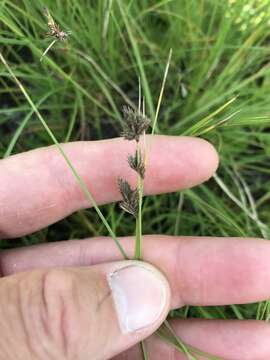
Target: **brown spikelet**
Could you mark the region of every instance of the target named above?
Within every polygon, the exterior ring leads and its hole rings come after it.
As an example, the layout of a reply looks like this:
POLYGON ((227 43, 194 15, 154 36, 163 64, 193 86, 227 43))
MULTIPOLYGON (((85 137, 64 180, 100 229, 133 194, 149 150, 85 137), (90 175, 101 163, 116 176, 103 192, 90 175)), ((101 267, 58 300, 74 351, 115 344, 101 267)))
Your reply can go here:
POLYGON ((136 218, 138 214, 138 212, 139 198, 137 189, 133 190, 131 188, 129 184, 126 180, 124 180, 121 178, 118 179, 118 184, 121 195, 123 200, 119 204, 122 209, 127 212, 131 214, 136 218))
POLYGON ((140 135, 141 135, 147 130, 151 123, 149 118, 145 116, 141 113, 127 106, 124 106, 123 109, 124 122, 123 125, 123 130, 121 134, 125 139, 130 140, 136 140, 136 142, 139 142, 140 135))
POLYGON ((145 171, 145 165, 144 160, 142 154, 140 150, 136 150, 136 152, 134 156, 133 155, 129 155, 128 158, 128 162, 129 166, 139 174, 142 179, 144 179, 145 171))
POLYGON ((56 24, 47 7, 45 7, 44 10, 44 14, 47 19, 47 23, 49 30, 49 32, 45 35, 56 38, 58 40, 62 41, 66 41, 68 37, 71 33, 70 31, 65 31, 61 30, 58 24, 56 24))

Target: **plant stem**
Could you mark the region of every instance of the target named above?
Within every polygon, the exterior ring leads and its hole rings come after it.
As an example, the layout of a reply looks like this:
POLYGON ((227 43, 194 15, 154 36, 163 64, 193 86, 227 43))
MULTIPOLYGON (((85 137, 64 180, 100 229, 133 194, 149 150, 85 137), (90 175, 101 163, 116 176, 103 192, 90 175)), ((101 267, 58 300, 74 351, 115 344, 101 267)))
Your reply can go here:
MULTIPOLYGON (((137 260, 141 260, 142 258, 142 208, 143 188, 143 181, 142 177, 138 174, 137 186, 138 194, 139 205, 138 206, 138 214, 136 220, 136 233, 135 252, 135 259, 137 260)), ((137 161, 140 162, 140 156, 142 155, 139 143, 137 143, 137 161)))
POLYGON ((145 344, 145 343, 146 342, 142 341, 141 340, 140 345, 143 357, 144 360, 148 360, 149 359, 147 351, 145 344))
POLYGON ((170 49, 169 53, 168 58, 165 69, 163 79, 159 96, 157 106, 153 123, 152 128, 152 135, 154 134, 156 129, 158 117, 162 100, 165 87, 166 80, 167 78, 170 65, 172 56, 172 49, 170 49))
POLYGON ((40 59, 40 61, 42 61, 44 57, 45 57, 48 52, 57 41, 57 39, 56 39, 54 40, 53 40, 43 53, 40 59))
POLYGON ((218 356, 212 355, 198 349, 183 342, 178 336, 175 332, 173 328, 170 324, 168 320, 165 320, 161 327, 156 331, 156 334, 162 339, 166 342, 170 344, 174 347, 180 352, 184 353, 187 357, 190 360, 198 360, 197 356, 210 360, 224 360, 224 359, 218 356))

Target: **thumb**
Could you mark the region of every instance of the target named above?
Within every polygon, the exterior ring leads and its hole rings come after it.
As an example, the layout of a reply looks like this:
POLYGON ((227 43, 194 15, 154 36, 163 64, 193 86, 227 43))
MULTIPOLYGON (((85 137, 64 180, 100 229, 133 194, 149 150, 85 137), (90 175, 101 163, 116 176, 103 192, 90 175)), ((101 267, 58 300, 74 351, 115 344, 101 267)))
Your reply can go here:
POLYGON ((166 317, 169 310, 170 300, 170 290, 166 278, 155 268, 151 265, 140 261, 123 261, 82 268, 50 269, 21 273, 0 279, 0 326, 1 330, 0 345, 0 359, 58 359, 108 359, 147 337, 159 327, 166 317))

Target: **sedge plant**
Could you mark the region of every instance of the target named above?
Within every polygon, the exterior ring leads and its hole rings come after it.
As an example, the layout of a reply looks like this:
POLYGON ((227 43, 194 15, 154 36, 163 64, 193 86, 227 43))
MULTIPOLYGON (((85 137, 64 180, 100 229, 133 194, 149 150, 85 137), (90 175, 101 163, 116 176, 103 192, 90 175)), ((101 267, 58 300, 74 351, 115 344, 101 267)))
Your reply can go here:
MULTIPOLYGON (((3 94, 12 100, 9 108, 2 107, 0 122, 4 127, 0 140, 0 150, 4 157, 22 149, 33 148, 47 143, 39 125, 33 117, 37 110, 54 137, 62 141, 77 139, 78 127, 85 128, 87 118, 91 119, 92 138, 104 138, 108 127, 103 127, 105 116, 113 135, 118 134, 121 117, 120 104, 126 103, 131 109, 138 111, 133 101, 137 97, 131 89, 140 77, 146 105, 146 112, 151 120, 150 131, 176 135, 203 136, 214 142, 219 151, 222 164, 210 187, 206 184, 180 193, 144 199, 143 225, 144 231, 150 233, 154 230, 167 234, 225 236, 263 236, 269 239, 269 213, 267 206, 270 197, 268 160, 270 143, 268 134, 270 109, 267 95, 269 91, 269 47, 267 41, 269 33, 269 13, 267 1, 250 2, 250 14, 244 0, 209 1, 197 0, 193 2, 186 0, 156 1, 154 5, 145 0, 140 2, 104 1, 96 2, 96 6, 85 12, 82 3, 69 0, 62 2, 45 1, 61 29, 72 29, 72 35, 67 38, 70 45, 67 52, 63 52, 53 45, 61 41, 51 36, 51 41, 56 41, 42 58, 46 46, 44 36, 49 23, 44 18, 41 1, 31 2, 24 0, 17 2, 6 0, 0 7, 2 54, 8 61, 13 74, 19 81, 16 86, 12 86, 6 71, 2 71, 1 81, 3 94), (161 121, 154 127, 155 107, 164 61, 171 46, 174 50, 171 73, 166 84, 167 97, 162 99, 161 121), (28 105, 20 97, 18 88, 26 90, 32 102, 28 105), (159 214, 157 209, 166 206, 166 214, 159 214), (18 125, 17 131, 11 130, 18 125), (75 99, 71 105, 70 98, 75 99)), ((232 318, 269 320, 270 308, 268 300, 257 304, 212 307, 208 308, 189 306, 173 311, 170 317, 232 318)), ((76 221, 75 236, 102 235, 110 229, 102 222, 95 228, 88 219, 88 210, 74 215, 63 224, 67 230, 71 221, 76 221)), ((101 211, 113 232, 123 234, 135 230, 132 216, 118 215, 113 204, 101 211)), ((192 348, 180 342, 165 324, 158 334, 190 358, 207 356, 194 352, 192 348)), ((43 234, 37 234, 35 240, 31 237, 25 240, 30 243, 43 241, 43 234)), ((58 225, 54 225, 54 235, 58 233, 58 225)), ((147 353, 142 343, 142 349, 146 359, 147 353)), ((147 152, 145 167, 147 172, 147 152)), ((92 218, 98 218, 93 212, 92 218)))
MULTIPOLYGON (((119 189, 123 198, 120 204, 121 208, 132 215, 136 218, 136 232, 135 251, 134 258, 138 260, 142 260, 142 209, 143 187, 143 182, 145 174, 146 158, 145 148, 141 148, 140 139, 142 135, 145 139, 145 133, 150 125, 150 120, 145 114, 145 107, 143 102, 142 107, 144 111, 140 112, 140 108, 135 110, 129 107, 124 107, 123 111, 125 120, 122 134, 125 140, 136 141, 136 149, 135 154, 129 154, 127 161, 130 167, 136 172, 138 177, 137 188, 133 190, 130 185, 126 180, 119 178, 118 181, 119 189)), ((117 238, 111 227, 102 213, 90 191, 78 173, 70 160, 59 143, 43 117, 23 85, 17 77, 0 51, 0 60, 12 78, 18 86, 51 139, 66 162, 69 168, 88 200, 90 205, 94 207, 98 215, 118 248, 124 259, 128 259, 127 255, 123 247, 117 238)), ((183 345, 176 348, 180 351, 193 357, 192 352, 201 351, 191 348, 189 350, 189 345, 183 344, 179 338, 174 334, 173 340, 165 334, 166 341, 174 346, 176 339, 183 345)), ((140 342, 143 358, 146 360, 148 357, 144 342, 140 342)), ((163 80, 161 91, 162 94, 164 90, 165 81, 163 80)), ((166 321, 163 326, 168 327, 168 323, 166 321)), ((169 60, 172 57, 170 52, 169 60)), ((161 102, 161 95, 158 101, 161 102)), ((164 75, 167 76, 167 70, 164 75)), ((166 68, 168 70, 168 62, 166 68)), ((212 358, 216 360, 218 358, 212 358)))

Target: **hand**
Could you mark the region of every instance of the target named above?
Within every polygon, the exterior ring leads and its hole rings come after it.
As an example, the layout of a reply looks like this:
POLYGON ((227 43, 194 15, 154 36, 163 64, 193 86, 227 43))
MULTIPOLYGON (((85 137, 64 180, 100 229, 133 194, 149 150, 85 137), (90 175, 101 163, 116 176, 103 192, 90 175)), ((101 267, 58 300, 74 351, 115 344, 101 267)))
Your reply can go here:
MULTIPOLYGON (((110 238, 99 238, 46 244, 20 249, 2 251, 0 259, 2 276, 0 283, 0 359, 58 359, 107 359, 122 353, 118 358, 131 359, 142 359, 139 347, 132 346, 145 338, 149 359, 182 359, 186 358, 154 336, 150 336, 165 319, 169 308, 176 308, 186 305, 221 305, 235 303, 256 302, 270 297, 270 243, 266 240, 230 238, 172 237, 155 235, 144 236, 143 249, 144 259, 161 270, 169 281, 170 289, 164 276, 154 267, 146 263, 122 261, 119 252, 110 238), (128 309, 124 308, 123 299, 129 304, 128 309)), ((65 162, 55 147, 48 147, 13 156, 0 162, 0 238, 11 238, 28 234, 59 220, 75 211, 89 206, 65 162)), ((152 143, 146 176, 145 189, 147 195, 174 191, 193 186, 207 180, 217 168, 218 158, 212 146, 203 140, 191 138, 155 136, 152 143)), ((263 322, 254 321, 192 320, 175 320, 173 327, 183 341, 200 349, 227 359, 236 360, 265 360, 270 358, 269 325, 263 322)), ((121 176, 134 183, 133 175, 126 163, 127 154, 131 152, 133 145, 120 139, 106 141, 71 143, 62 146, 99 204, 120 200, 116 178, 121 176)), ((133 238, 123 238, 121 242, 131 258, 133 254, 133 238)))

